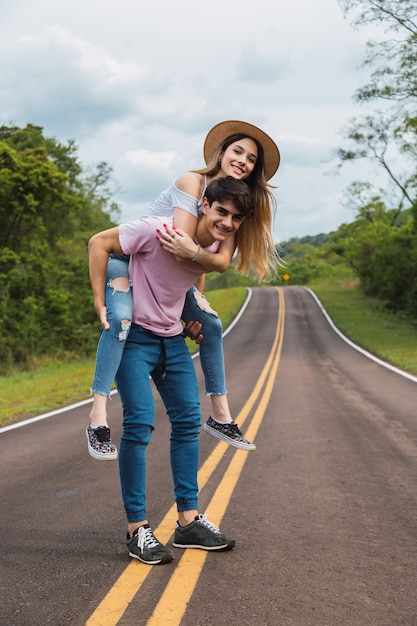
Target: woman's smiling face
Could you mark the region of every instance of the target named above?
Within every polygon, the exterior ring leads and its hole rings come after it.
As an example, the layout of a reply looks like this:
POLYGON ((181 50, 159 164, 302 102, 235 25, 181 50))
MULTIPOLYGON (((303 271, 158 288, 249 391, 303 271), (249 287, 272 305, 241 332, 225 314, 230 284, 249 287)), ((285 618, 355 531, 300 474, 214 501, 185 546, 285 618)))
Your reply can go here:
POLYGON ((249 176, 254 169, 258 158, 258 150, 256 142, 253 139, 246 137, 236 141, 228 146, 222 155, 221 160, 221 171, 224 176, 232 176, 235 178, 244 180, 249 176))

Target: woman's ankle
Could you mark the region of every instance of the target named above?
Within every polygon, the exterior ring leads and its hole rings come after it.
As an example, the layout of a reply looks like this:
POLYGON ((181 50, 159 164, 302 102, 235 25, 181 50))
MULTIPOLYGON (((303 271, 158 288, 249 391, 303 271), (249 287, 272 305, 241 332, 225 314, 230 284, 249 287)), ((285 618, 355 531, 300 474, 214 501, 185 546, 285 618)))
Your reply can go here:
POLYGON ((229 423, 233 421, 230 411, 226 393, 221 395, 211 395, 211 404, 212 406, 211 415, 214 420, 220 423, 229 423))
POLYGON ((108 427, 107 420, 107 396, 95 393, 94 395, 93 404, 89 417, 90 419, 90 425, 94 428, 100 426, 104 426, 108 427))

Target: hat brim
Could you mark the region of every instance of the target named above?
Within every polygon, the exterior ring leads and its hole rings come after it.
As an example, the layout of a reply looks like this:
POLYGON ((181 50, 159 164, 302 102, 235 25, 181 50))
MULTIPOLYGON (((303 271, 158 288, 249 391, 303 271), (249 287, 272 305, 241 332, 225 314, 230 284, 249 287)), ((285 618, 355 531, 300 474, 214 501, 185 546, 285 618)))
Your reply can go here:
POLYGON ((207 165, 208 164, 219 146, 229 137, 236 134, 242 134, 255 140, 261 145, 264 155, 264 173, 266 180, 270 180, 274 175, 278 169, 280 162, 280 152, 275 142, 263 131, 259 128, 249 123, 236 120, 229 120, 217 124, 209 131, 206 137, 203 149, 204 158, 207 165))

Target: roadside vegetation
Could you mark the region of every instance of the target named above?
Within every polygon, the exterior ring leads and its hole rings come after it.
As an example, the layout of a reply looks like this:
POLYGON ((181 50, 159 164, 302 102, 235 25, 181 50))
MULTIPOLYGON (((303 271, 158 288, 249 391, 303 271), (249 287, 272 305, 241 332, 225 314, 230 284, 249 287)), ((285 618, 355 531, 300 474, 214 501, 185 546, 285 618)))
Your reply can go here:
POLYGON ((365 296, 356 284, 339 284, 322 282, 308 285, 314 291, 334 323, 340 331, 354 343, 383 360, 407 372, 417 376, 417 325, 415 320, 395 314, 381 304, 380 300, 365 296))

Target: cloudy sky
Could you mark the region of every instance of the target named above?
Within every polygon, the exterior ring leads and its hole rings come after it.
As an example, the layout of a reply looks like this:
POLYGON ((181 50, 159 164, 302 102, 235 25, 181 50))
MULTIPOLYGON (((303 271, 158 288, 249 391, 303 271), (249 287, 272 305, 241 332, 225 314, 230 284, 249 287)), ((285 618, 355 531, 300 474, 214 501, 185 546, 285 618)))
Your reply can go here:
POLYGON ((82 165, 88 167, 103 160, 113 167, 116 184, 115 199, 122 209, 121 222, 137 218, 155 196, 184 171, 203 166, 202 147, 206 133, 215 123, 227 119, 243 119, 261 127, 275 139, 281 151, 281 166, 273 180, 277 202, 274 235, 276 242, 330 231, 353 218, 352 211, 343 205, 343 193, 352 180, 363 179, 364 163, 344 167, 339 175, 328 174, 334 165, 329 160, 333 150, 342 145, 341 129, 351 117, 364 112, 352 99, 355 90, 366 82, 367 75, 361 67, 367 41, 374 35, 365 29, 355 31, 344 18, 336 0, 294 0, 285 3, 278 0, 212 0, 208 3, 191 0, 14 0, 0 0, 0 122, 22 126, 31 123, 44 127, 44 134, 64 142, 74 139, 82 165))

